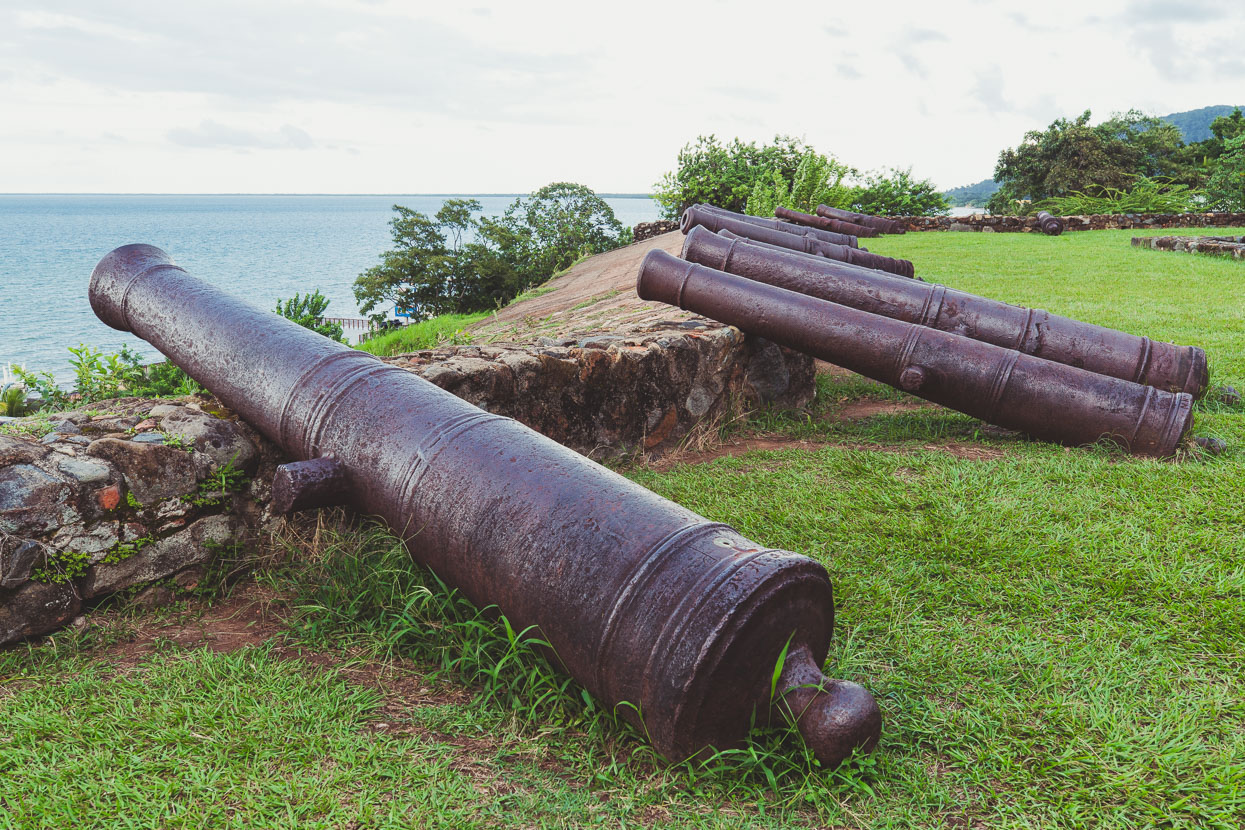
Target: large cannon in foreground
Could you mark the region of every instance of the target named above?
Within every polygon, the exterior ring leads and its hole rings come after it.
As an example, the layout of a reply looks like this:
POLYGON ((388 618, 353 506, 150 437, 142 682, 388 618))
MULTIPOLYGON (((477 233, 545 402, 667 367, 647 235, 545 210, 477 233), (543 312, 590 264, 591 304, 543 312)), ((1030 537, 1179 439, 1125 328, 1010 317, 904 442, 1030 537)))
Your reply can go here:
POLYGON ((1163 457, 1173 455, 1193 421, 1192 397, 1097 374, 942 331, 873 314, 681 260, 656 249, 644 259, 636 288, 641 298, 659 301, 701 314, 991 423, 1025 432, 1036 438, 1081 446, 1107 438, 1136 454, 1163 457))
POLYGON ((660 753, 674 760, 743 740, 753 719, 790 718, 822 761, 836 764, 856 749, 869 750, 878 740, 882 718, 873 697, 860 685, 821 676, 833 625, 833 592, 825 568, 805 556, 764 548, 723 524, 710 522, 506 417, 487 413, 407 371, 328 339, 193 278, 152 245, 128 245, 109 253, 94 270, 90 286, 91 307, 104 323, 147 340, 258 430, 298 460, 279 469, 273 488, 273 505, 293 509, 339 502, 384 519, 418 559, 480 607, 495 606, 518 631, 534 626, 552 649, 551 659, 647 735, 660 753), (774 672, 787 649, 776 686, 774 672))
POLYGON ((695 227, 687 236, 682 251, 683 259, 718 270, 905 322, 915 323, 1101 374, 1169 391, 1190 393, 1195 399, 1204 393, 1210 380, 1207 356, 1201 348, 1166 343, 1034 309, 1011 305, 931 283, 897 278, 889 274, 751 244, 747 239, 732 239, 695 227))

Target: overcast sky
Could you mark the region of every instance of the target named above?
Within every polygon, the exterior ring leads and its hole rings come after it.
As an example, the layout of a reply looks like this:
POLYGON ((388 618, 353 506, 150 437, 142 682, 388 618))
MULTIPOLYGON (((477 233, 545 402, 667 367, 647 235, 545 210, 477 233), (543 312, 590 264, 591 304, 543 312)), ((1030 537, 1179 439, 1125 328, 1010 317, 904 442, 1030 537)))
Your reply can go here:
POLYGON ((779 132, 794 135, 858 168, 906 167, 946 188, 990 177, 999 149, 1017 144, 1025 131, 1091 108, 1096 121, 1132 106, 1158 115, 1214 104, 1245 104, 1245 3, 1154 0, 1096 2, 749 2, 435 2, 112 0, 0 0, 0 192, 262 192, 381 193, 527 192, 555 180, 579 181, 601 192, 647 192, 685 144, 701 133, 766 141, 779 132))

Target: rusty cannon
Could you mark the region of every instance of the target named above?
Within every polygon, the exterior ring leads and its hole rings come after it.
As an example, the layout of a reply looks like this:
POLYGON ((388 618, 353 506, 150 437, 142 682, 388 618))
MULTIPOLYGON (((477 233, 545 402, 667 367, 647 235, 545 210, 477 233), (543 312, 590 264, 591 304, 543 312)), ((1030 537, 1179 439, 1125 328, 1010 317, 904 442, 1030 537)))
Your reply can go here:
POLYGON ((646 255, 636 287, 640 296, 701 314, 991 423, 1024 432, 1036 438, 1077 446, 1108 439, 1139 455, 1163 457, 1173 455, 1193 421, 1193 398, 1185 393, 1173 393, 1038 358, 1028 354, 911 323, 895 320, 713 269, 655 250, 646 255))
POLYGON ((1188 393, 1196 398, 1204 394, 1210 380, 1207 356, 1201 348, 1162 342, 1030 308, 1015 306, 934 284, 899 278, 883 273, 755 245, 744 239, 729 239, 697 227, 688 234, 681 253, 685 260, 760 282, 882 316, 935 329, 1103 375, 1174 392, 1188 393))
MULTIPOLYGON (((841 249, 842 254, 838 256, 826 256, 813 250, 803 251, 798 248, 788 248, 782 245, 768 243, 756 238, 738 234, 726 229, 718 230, 717 235, 727 239, 737 239, 752 245, 774 250, 790 252, 812 256, 820 256, 825 259, 867 269, 883 271, 896 276, 920 280, 914 273, 914 266, 910 261, 886 257, 859 249, 834 246, 841 249)), ((826 245, 815 240, 810 240, 810 245, 826 245)), ((691 232, 708 230, 697 226, 691 232)), ((793 237, 797 239, 810 239, 807 237, 793 237)))
POLYGON ((774 211, 776 218, 792 223, 820 229, 826 231, 842 233, 864 238, 879 236, 879 231, 874 228, 834 218, 801 212, 783 207, 776 207, 774 211))
POLYGON ((881 714, 872 696, 858 684, 822 677, 835 611, 831 584, 823 565, 795 553, 765 548, 724 524, 708 521, 506 417, 485 412, 411 373, 321 336, 190 276, 157 247, 130 244, 105 255, 91 276, 90 303, 100 320, 149 342, 296 460, 279 468, 273 484, 274 510, 342 503, 381 518, 404 539, 413 556, 480 607, 495 607, 518 630, 532 629, 549 647, 550 659, 640 729, 662 755, 674 761, 744 740, 752 722, 793 721, 819 758, 831 765, 877 744, 881 714))
POLYGON ((1064 221, 1060 218, 1054 216, 1046 211, 1040 211, 1036 216, 1038 226, 1044 234, 1052 236, 1057 236, 1063 233, 1066 228, 1064 221))
POLYGON ((884 234, 903 234, 907 231, 904 223, 898 220, 836 208, 820 203, 815 210, 816 214, 824 217, 838 219, 873 228, 884 234))
MULTIPOLYGON (((777 220, 739 214, 709 205, 694 205, 684 211, 680 219, 680 228, 685 234, 691 226, 702 225, 716 232, 724 228, 746 236, 751 228, 764 228, 775 231, 801 236, 808 236, 822 242, 855 248, 859 248, 856 236, 830 232, 777 220)), ((783 244, 780 242, 773 242, 770 244, 783 244)))
POLYGON ((681 217, 680 228, 685 235, 698 226, 732 237, 743 237, 755 242, 839 261, 890 272, 903 276, 914 277, 914 266, 910 261, 881 256, 861 248, 827 242, 811 235, 800 235, 786 231, 734 219, 732 215, 707 209, 689 208, 681 217))

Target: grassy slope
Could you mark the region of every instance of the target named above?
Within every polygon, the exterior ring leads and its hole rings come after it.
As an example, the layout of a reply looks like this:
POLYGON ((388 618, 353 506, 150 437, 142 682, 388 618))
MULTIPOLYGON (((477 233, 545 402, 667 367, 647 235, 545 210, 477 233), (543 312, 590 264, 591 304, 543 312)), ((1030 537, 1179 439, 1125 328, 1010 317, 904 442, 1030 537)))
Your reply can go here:
MULTIPOLYGON (((902 398, 877 386, 822 377, 822 402, 810 418, 771 413, 753 421, 753 428, 823 441, 822 445, 628 473, 640 483, 762 541, 818 557, 831 571, 838 598, 837 632, 826 671, 865 683, 878 695, 887 719, 882 746, 867 762, 832 775, 806 766, 798 748, 771 737, 702 768, 657 764, 640 741, 455 603, 434 601, 399 557, 361 561, 353 548, 296 577, 303 597, 292 637, 318 646, 412 661, 418 672, 448 666, 439 683, 485 695, 384 712, 378 699, 329 670, 295 670, 267 649, 229 656, 170 651, 117 675, 106 656, 71 646, 0 652, 0 794, 0 826, 111 826, 120 815, 140 826, 325 826, 666 824, 743 826, 1240 827, 1245 812, 1245 408, 1201 404, 1198 432, 1222 435, 1233 447, 1218 459, 1169 463, 1128 458, 1105 450, 1067 450, 982 431, 973 420, 934 407, 845 422, 819 417, 859 397, 902 398), (990 457, 971 461, 938 448, 968 442, 990 457), (375 726, 381 720, 408 725, 396 735, 375 726)), ((870 241, 877 252, 913 258, 926 279, 1208 349, 1216 381, 1245 387, 1245 267, 1235 262, 1130 249, 1127 231, 1064 235, 913 234, 870 241)))

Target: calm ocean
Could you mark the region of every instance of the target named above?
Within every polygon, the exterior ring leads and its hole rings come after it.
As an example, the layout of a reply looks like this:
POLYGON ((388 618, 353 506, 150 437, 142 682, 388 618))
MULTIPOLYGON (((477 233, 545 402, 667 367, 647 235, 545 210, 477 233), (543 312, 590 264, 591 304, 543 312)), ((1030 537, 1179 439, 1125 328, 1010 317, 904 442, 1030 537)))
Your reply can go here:
MULTIPOLYGON (((191 273, 270 309, 278 298, 317 288, 331 300, 330 316, 359 316, 351 288, 356 275, 374 264, 391 243, 388 225, 394 203, 433 214, 447 197, 434 195, 299 196, 173 195, 0 195, 0 368, 12 361, 33 370, 51 370, 61 381, 70 379, 67 346, 85 343, 114 352, 124 344, 153 359, 158 354, 143 342, 102 325, 90 310, 86 290, 93 267, 104 254, 123 243, 145 242, 162 248, 191 273)), ((659 206, 647 197, 606 199, 624 226, 658 218, 659 206)), ((501 214, 515 196, 477 196, 486 215, 501 214)))

